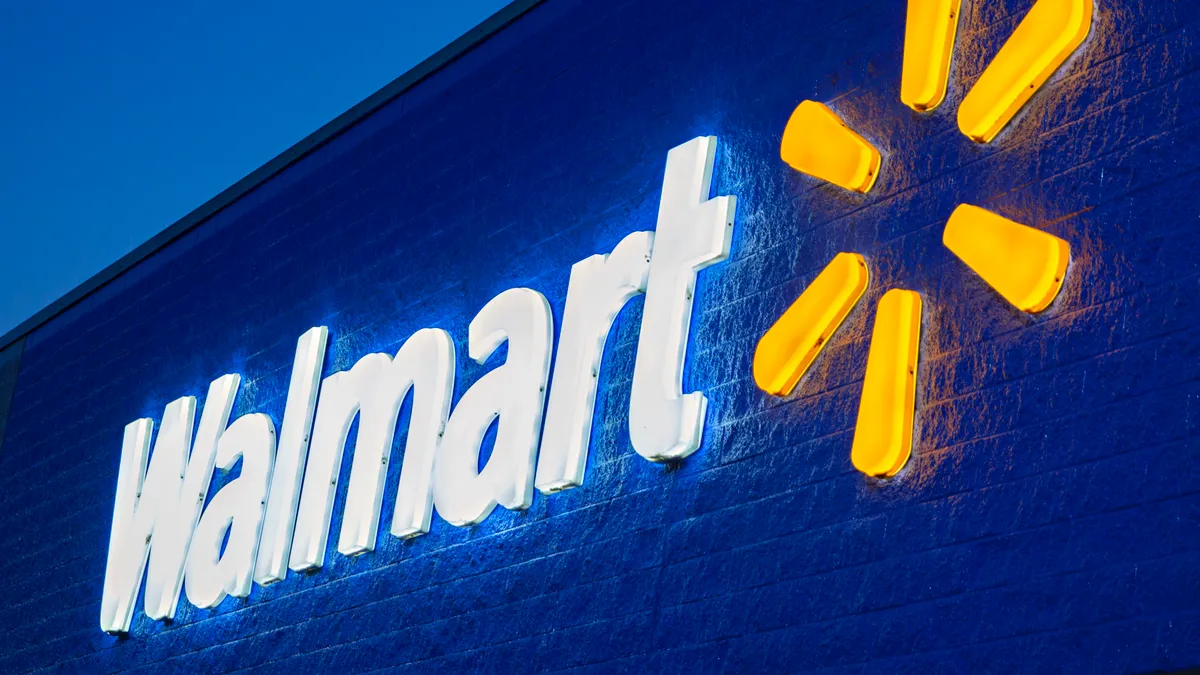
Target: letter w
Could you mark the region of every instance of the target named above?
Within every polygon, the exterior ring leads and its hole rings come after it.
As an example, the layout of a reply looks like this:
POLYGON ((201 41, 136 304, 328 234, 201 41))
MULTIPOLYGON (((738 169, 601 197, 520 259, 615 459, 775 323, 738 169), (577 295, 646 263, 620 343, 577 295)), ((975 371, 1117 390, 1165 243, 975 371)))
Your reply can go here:
POLYGON ((214 467, 217 441, 226 427, 240 380, 239 375, 226 375, 211 383, 193 448, 192 435, 196 409, 196 397, 183 397, 167 404, 151 457, 149 453, 153 423, 152 419, 138 419, 125 427, 101 609, 100 628, 111 633, 128 632, 143 575, 146 579, 145 612, 153 619, 173 618, 180 594, 188 548, 207 494, 214 467))

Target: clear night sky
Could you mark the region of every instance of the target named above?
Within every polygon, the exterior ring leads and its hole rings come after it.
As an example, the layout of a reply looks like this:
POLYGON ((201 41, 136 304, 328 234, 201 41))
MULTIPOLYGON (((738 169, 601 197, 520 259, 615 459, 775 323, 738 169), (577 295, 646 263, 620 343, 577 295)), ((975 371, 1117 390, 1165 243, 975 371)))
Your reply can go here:
POLYGON ((0 334, 5 332, 425 58, 507 4, 507 0, 411 0, 327 3, 310 0, 131 0, 113 3, 54 0, 23 2, 0 0, 0 125, 6 131, 0 145, 0 334))

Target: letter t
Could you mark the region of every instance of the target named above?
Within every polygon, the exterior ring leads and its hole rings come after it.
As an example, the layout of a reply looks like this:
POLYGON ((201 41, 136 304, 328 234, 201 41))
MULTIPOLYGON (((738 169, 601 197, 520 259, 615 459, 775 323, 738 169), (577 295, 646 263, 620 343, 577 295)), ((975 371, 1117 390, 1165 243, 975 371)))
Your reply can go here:
POLYGON ((682 394, 682 382, 697 271, 728 258, 737 199, 731 195, 708 199, 715 156, 716 137, 699 137, 669 151, 650 266, 630 402, 630 434, 635 451, 650 460, 665 461, 688 456, 700 446, 707 402, 701 392, 682 394))

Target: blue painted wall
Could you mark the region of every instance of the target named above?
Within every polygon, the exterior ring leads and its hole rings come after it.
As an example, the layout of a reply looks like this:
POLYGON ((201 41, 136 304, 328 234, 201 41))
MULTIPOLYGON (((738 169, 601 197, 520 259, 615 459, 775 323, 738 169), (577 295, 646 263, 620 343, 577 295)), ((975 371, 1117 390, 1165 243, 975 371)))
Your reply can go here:
MULTIPOLYGON (((1032 2, 965 0, 948 102, 930 115, 913 114, 898 101, 905 3, 876 1, 549 0, 496 36, 27 337, 0 460, 0 672, 209 672, 251 668, 265 672, 525 670, 882 673, 1143 673, 1200 665, 1200 5, 1193 0, 1097 0, 1096 24, 1083 48, 996 142, 977 147, 954 129, 956 104, 1032 2), (466 325, 488 298, 518 284, 542 290, 560 318, 570 264, 654 224, 666 150, 702 133, 720 137, 715 191, 740 197, 732 259, 700 274, 687 383, 711 398, 704 446, 675 468, 646 463, 630 449, 625 416, 642 301, 630 303, 609 341, 586 485, 514 513, 500 509, 481 525, 461 530, 436 519, 431 534, 408 543, 383 535, 377 552, 350 560, 331 552, 325 567, 201 612, 183 602, 173 624, 151 622, 139 610, 130 637, 113 638, 96 627, 122 428, 229 371, 246 378, 234 414, 264 410, 280 421, 295 339, 314 324, 332 329, 327 374, 372 351, 394 351, 411 332, 430 325, 450 330, 465 362, 466 325), (875 300, 896 285, 921 291, 926 303, 915 458, 898 478, 881 484, 853 471, 849 450, 875 300), (978 204, 1067 238, 1075 254, 1065 290, 1051 310, 1032 318, 1012 310, 940 245, 942 226, 955 204, 978 204), (869 294, 791 397, 772 400, 754 388, 748 369, 756 339, 837 251, 866 254, 874 272, 869 294), (794 173, 778 159, 778 140, 792 108, 805 97, 825 102, 885 153, 883 175, 869 196, 853 196, 794 173)), ((458 395, 484 370, 462 363, 458 395)))

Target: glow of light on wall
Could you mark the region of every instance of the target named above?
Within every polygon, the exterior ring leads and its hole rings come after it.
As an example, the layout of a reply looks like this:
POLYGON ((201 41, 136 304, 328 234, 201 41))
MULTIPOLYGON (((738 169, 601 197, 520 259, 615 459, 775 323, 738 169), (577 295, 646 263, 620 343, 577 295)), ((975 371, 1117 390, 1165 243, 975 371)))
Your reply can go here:
POLYGON ((959 19, 961 0, 909 0, 908 6, 900 97, 903 103, 915 110, 922 111, 933 109, 941 103, 946 93, 949 68, 959 19))
POLYGON ((988 142, 1004 127, 1050 76, 1086 38, 1091 26, 1093 0, 1038 0, 984 71, 963 100, 958 111, 958 126, 965 135, 978 142, 988 142))
POLYGON ((881 165, 881 156, 876 148, 846 125, 832 110, 818 102, 807 100, 798 105, 788 122, 783 135, 780 152, 783 160, 798 171, 835 184, 848 190, 863 193, 869 191, 876 181, 881 165))
POLYGON ((949 249, 1012 305, 1023 312, 1038 312, 1047 308, 1062 289, 1071 249, 1066 241, 1044 232, 1012 221, 978 207, 964 204, 956 208, 946 225, 943 235, 943 243, 949 249))
POLYGON ((868 475, 884 477, 894 475, 905 465, 911 453, 915 398, 915 386, 919 348, 922 302, 919 294, 911 290, 892 289, 883 296, 878 304, 851 453, 852 464, 860 471, 868 475))
POLYGON ((850 253, 839 253, 801 294, 789 308, 763 336, 759 342, 754 356, 753 373, 757 387, 775 396, 784 396, 790 393, 866 290, 869 276, 867 264, 861 255, 850 253))

